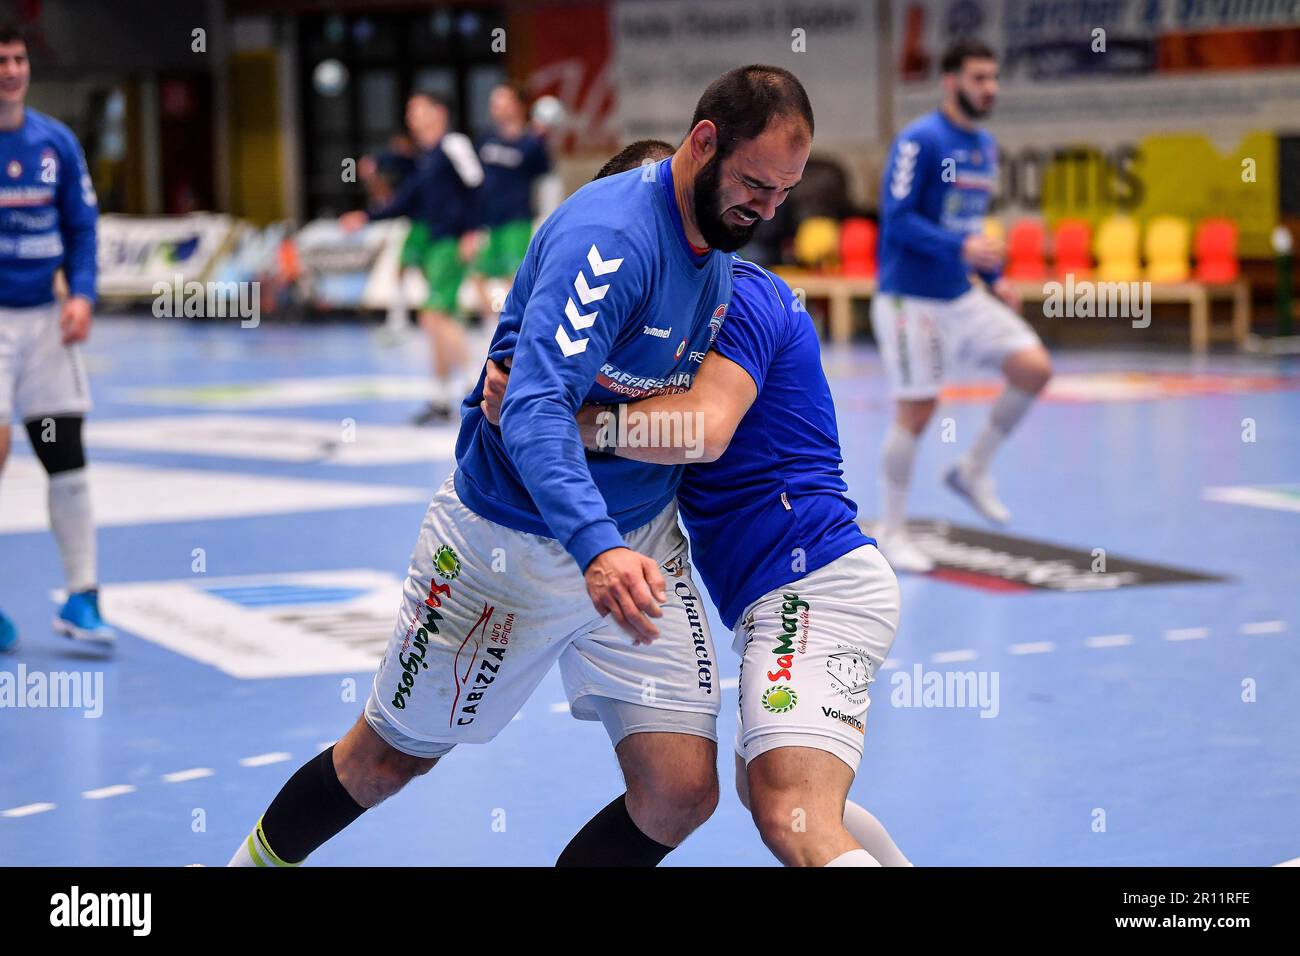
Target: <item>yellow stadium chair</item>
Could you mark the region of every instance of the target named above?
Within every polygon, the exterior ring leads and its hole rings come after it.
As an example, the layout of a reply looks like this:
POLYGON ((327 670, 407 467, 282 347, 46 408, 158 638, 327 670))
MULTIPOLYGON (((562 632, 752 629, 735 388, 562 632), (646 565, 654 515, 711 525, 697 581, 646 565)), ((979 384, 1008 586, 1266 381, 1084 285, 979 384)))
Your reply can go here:
POLYGON ((1146 278, 1151 282, 1174 283, 1186 281, 1190 274, 1189 248, 1190 244, 1190 225, 1187 220, 1174 216, 1158 216, 1151 219, 1147 226, 1145 240, 1146 278))
POLYGON ((809 217, 799 225, 794 240, 794 250, 796 261, 803 267, 813 269, 823 269, 837 264, 840 240, 840 228, 836 221, 827 217, 809 217))
POLYGON ((1006 237, 1006 230, 1001 220, 996 217, 989 216, 984 219, 982 232, 991 239, 999 241, 1005 241, 1006 237))
POLYGON ((1103 220, 1097 230, 1095 248, 1098 263, 1095 275, 1098 280, 1112 282, 1127 282, 1140 280, 1142 274, 1139 259, 1139 225, 1132 217, 1116 215, 1103 220))

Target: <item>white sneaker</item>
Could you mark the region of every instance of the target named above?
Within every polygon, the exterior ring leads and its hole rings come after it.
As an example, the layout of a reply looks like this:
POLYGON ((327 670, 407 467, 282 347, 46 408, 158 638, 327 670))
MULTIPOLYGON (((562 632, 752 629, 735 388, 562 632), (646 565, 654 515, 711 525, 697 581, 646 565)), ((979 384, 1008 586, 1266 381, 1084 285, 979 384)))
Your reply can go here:
POLYGON ((877 532, 875 536, 878 548, 895 571, 923 574, 934 570, 934 561, 918 547, 905 530, 885 532, 877 532))
POLYGON ((974 477, 968 475, 959 463, 953 465, 946 473, 944 477, 945 484, 955 493, 961 497, 986 519, 997 524, 1004 525, 1010 520, 1010 512, 997 497, 991 477, 985 474, 974 477))

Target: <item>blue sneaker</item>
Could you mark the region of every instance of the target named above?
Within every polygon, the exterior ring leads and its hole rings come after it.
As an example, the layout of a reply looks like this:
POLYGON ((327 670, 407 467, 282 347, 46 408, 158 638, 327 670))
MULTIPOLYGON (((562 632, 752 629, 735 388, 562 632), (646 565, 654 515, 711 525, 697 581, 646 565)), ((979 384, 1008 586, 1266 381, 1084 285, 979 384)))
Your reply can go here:
POLYGON ((116 632, 103 622, 98 605, 98 591, 93 589, 75 593, 69 596, 53 623, 54 632, 78 641, 89 642, 104 645, 113 645, 117 637, 116 632))
POLYGON ((0 611, 0 653, 8 652, 14 648, 18 641, 18 631, 12 620, 0 611))

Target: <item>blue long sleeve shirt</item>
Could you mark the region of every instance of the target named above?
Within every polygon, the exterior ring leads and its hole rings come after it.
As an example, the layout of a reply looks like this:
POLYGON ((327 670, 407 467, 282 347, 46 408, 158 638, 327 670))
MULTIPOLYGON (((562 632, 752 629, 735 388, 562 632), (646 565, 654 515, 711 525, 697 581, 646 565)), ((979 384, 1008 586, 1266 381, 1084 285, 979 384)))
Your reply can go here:
POLYGON ((684 467, 646 464, 615 456, 586 453, 574 417, 580 404, 617 402, 689 388, 709 346, 722 327, 732 286, 729 256, 718 252, 694 253, 685 237, 671 179, 671 160, 663 160, 648 177, 639 168, 585 185, 551 215, 534 236, 507 298, 493 342, 493 358, 512 358, 510 384, 501 408, 501 427, 491 425, 480 412, 483 378, 465 402, 457 449, 456 489, 463 503, 476 513, 504 526, 557 539, 583 570, 598 553, 625 545, 621 536, 648 522, 674 498, 684 467))
POLYGON ((53 275, 62 266, 71 294, 95 300, 97 199, 82 151, 73 133, 63 123, 27 107, 22 125, 16 130, 0 131, 0 307, 23 308, 45 305, 54 300, 53 275))
MULTIPOLYGON (((962 260, 961 249, 967 235, 981 231, 997 179, 997 154, 995 141, 984 129, 963 130, 937 109, 906 126, 894 141, 883 177, 880 205, 879 286, 882 293, 953 300, 970 289, 969 266, 962 260)), ((979 273, 991 285, 999 273, 979 273)))
POLYGON ((478 191, 480 221, 482 225, 490 227, 517 221, 529 221, 533 218, 532 185, 537 178, 550 171, 551 165, 544 138, 527 131, 515 140, 509 140, 494 132, 486 135, 479 141, 478 154, 484 173, 483 187, 478 191))

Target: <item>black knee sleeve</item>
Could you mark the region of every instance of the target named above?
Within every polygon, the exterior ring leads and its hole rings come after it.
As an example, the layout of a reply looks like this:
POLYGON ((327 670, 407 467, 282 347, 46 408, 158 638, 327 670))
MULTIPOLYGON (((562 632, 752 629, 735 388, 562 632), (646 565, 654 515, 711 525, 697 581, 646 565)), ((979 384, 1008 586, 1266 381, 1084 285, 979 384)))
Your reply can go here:
POLYGON ((26 421, 25 426, 34 452, 49 476, 82 468, 86 465, 82 435, 83 416, 45 416, 26 421))
POLYGON ((263 816, 261 828, 271 851, 282 860, 291 863, 301 862, 314 850, 346 827, 364 812, 339 781, 333 762, 333 745, 301 767, 283 787, 263 816))

